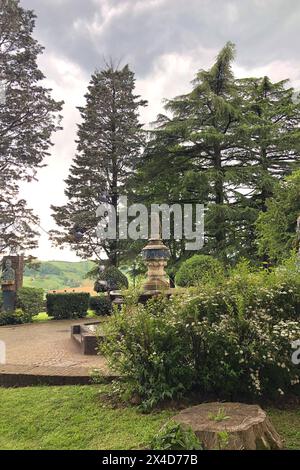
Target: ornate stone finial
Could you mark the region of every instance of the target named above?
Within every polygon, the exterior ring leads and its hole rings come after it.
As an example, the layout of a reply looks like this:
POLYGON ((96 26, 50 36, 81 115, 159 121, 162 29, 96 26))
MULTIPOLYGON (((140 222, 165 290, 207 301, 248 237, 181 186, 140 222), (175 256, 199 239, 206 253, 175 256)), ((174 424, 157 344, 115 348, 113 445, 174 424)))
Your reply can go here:
POLYGON ((165 271, 165 267, 170 256, 170 251, 164 244, 161 238, 160 229, 160 221, 158 212, 151 214, 151 237, 148 243, 141 252, 148 268, 147 279, 143 287, 144 292, 159 292, 169 288, 170 284, 165 271))
POLYGON ((160 220, 159 213, 155 212, 151 213, 151 240, 159 240, 161 239, 160 220))

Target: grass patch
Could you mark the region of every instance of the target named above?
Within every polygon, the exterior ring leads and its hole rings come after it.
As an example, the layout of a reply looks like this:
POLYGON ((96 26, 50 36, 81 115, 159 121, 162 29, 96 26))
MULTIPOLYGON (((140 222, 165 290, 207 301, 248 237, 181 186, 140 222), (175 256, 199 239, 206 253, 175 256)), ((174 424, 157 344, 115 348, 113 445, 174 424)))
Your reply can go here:
POLYGON ((0 421, 1 425, 0 450, 15 449, 68 449, 72 450, 81 449, 99 449, 104 450, 117 449, 136 449, 148 442, 172 413, 165 411, 148 415, 143 415, 134 407, 115 409, 107 403, 101 402, 100 389, 105 390, 105 386, 68 386, 64 387, 36 387, 12 389, 0 389, 0 421))
MULTIPOLYGON (((175 414, 175 411, 166 410, 145 415, 140 413, 135 407, 127 406, 115 408, 105 398, 104 393, 109 393, 110 385, 92 386, 36 387, 9 389, 0 388, 0 421, 1 425, 0 440, 0 450, 14 449, 47 449, 51 450, 58 449, 82 450, 89 449, 103 450, 136 449, 142 447, 155 435, 168 418, 175 414)), ((291 449, 300 449, 300 409, 294 409, 282 410, 271 408, 268 413, 276 429, 285 441, 285 447, 291 449)))
MULTIPOLYGON (((55 317, 47 316, 49 315, 45 312, 42 312, 32 317, 32 321, 35 322, 42 322, 51 320, 55 317)), ((89 319, 97 319, 95 320, 103 319, 103 317, 98 318, 95 312, 91 310, 88 310, 86 318, 89 319)))
POLYGON ((39 314, 32 317, 32 321, 35 322, 39 322, 48 321, 52 319, 54 317, 49 317, 47 313, 46 312, 43 312, 39 313, 39 314))
POLYGON ((299 407, 295 408, 286 410, 272 409, 267 410, 269 416, 275 428, 278 432, 285 442, 285 448, 291 449, 298 450, 300 449, 300 411, 299 407))

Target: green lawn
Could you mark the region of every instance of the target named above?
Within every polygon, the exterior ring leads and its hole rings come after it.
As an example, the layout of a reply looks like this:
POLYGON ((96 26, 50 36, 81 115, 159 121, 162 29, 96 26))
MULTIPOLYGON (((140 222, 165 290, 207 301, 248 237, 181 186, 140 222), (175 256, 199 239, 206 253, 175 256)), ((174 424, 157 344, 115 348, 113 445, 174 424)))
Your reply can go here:
POLYGON ((0 449, 105 449, 135 449, 147 442, 151 436, 155 434, 170 415, 170 412, 164 412, 147 415, 140 414, 137 409, 131 407, 115 409, 110 405, 106 404, 99 394, 99 386, 69 386, 65 387, 37 387, 10 389, 0 389, 0 449))
MULTIPOLYGON (((32 317, 32 321, 35 322, 41 322, 48 321, 53 319, 53 317, 49 317, 47 313, 46 312, 42 312, 32 317)), ((88 310, 86 318, 89 319, 93 318, 98 319, 103 319, 103 317, 98 318, 94 311, 90 310, 88 310)))
POLYGON ((32 317, 32 321, 35 322, 40 322, 47 321, 52 319, 52 317, 49 317, 47 313, 46 312, 43 312, 39 313, 39 314, 32 317))
POLYGON ((267 410, 272 422, 279 433, 285 440, 285 447, 296 450, 294 449, 300 450, 300 407, 290 410, 281 410, 275 409, 267 410))
MULTIPOLYGON (((105 391, 110 386, 71 386, 69 387, 37 387, 10 389, 0 388, 0 449, 101 449, 105 450, 116 449, 136 449, 146 444, 162 425, 175 412, 165 411, 146 415, 142 414, 134 407, 113 408, 99 392, 100 388, 105 391)), ((285 447, 293 449, 300 449, 300 409, 286 411, 270 409, 269 414, 277 430, 285 440, 285 447)))

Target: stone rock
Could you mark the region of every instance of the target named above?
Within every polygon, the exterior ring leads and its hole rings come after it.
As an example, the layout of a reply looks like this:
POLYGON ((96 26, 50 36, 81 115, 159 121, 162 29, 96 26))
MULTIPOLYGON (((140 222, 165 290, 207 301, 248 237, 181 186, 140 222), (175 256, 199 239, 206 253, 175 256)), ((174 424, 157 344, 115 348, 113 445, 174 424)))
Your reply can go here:
POLYGON ((220 402, 206 403, 185 409, 173 418, 173 420, 193 430, 202 444, 205 450, 217 450, 221 449, 232 450, 275 450, 282 449, 283 445, 280 437, 271 423, 265 412, 257 405, 249 405, 240 403, 220 402))

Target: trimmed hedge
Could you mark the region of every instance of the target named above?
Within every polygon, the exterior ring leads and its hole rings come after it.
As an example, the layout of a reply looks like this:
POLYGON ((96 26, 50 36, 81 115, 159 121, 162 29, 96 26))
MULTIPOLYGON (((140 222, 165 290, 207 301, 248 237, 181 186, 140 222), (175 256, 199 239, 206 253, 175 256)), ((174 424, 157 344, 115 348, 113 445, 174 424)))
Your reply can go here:
POLYGON ((22 309, 24 313, 25 313, 31 317, 40 313, 44 311, 45 309, 44 293, 43 289, 37 288, 23 287, 17 291, 17 295, 16 304, 17 308, 22 309))
POLYGON ((89 306, 90 293, 49 293, 46 297, 46 307, 48 315, 53 317, 56 319, 66 319, 81 318, 86 317, 89 306))
POLYGON ((224 276, 224 269, 222 263, 217 259, 207 255, 195 255, 190 258, 184 262, 183 262, 178 271, 175 278, 176 284, 181 287, 189 287, 196 286, 207 283, 212 279, 221 278, 224 276))
POLYGON ((0 326, 9 325, 16 325, 20 324, 29 323, 31 322, 31 315, 28 314, 24 312, 20 309, 17 309, 13 312, 0 312, 0 326))
POLYGON ((100 296, 96 296, 90 297, 89 306, 90 309, 94 311, 97 315, 102 316, 111 314, 112 306, 111 302, 108 296, 102 295, 98 295, 100 296))

